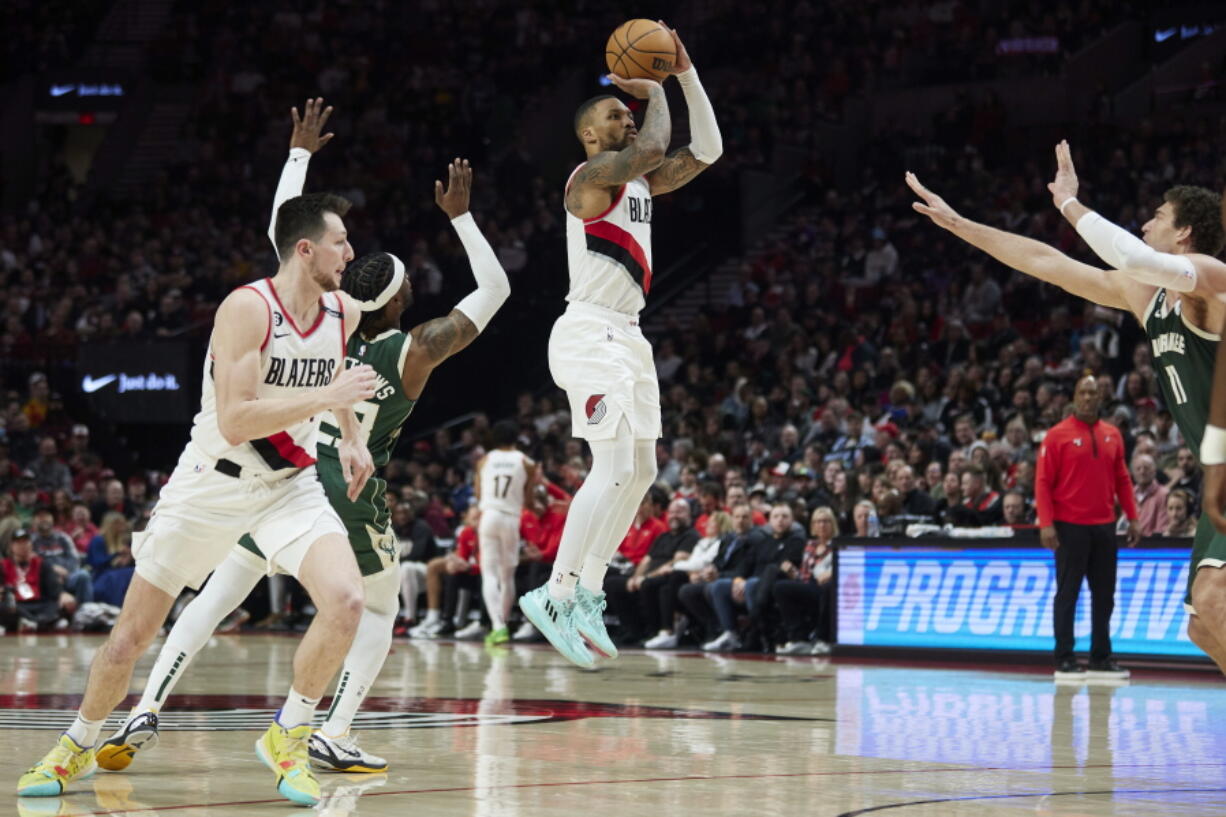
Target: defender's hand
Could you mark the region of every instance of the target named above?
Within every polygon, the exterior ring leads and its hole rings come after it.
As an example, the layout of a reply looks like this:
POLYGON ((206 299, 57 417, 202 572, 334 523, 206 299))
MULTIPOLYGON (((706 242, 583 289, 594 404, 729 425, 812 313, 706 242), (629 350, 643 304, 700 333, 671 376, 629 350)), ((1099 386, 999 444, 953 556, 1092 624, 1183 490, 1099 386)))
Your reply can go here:
POLYGON ((468 161, 457 158, 448 166, 448 183, 445 190, 442 181, 435 180, 435 202, 447 215, 451 220, 469 211, 469 206, 472 176, 472 171, 468 161))
POLYGON ((1054 181, 1048 184, 1048 188, 1052 195, 1054 205, 1058 208, 1071 197, 1076 197, 1079 189, 1079 182, 1073 164, 1070 147, 1067 140, 1062 140, 1055 148, 1057 163, 1057 172, 1054 181))
POLYGON ((315 153, 334 137, 334 133, 329 132, 321 137, 320 133, 334 109, 330 106, 323 108, 323 98, 307 99, 304 105, 304 115, 300 117, 297 107, 291 108, 291 117, 294 124, 290 142, 290 148, 302 148, 315 153))
POLYGON ((609 80, 622 91, 639 99, 648 99, 653 89, 661 87, 660 83, 654 79, 640 78, 625 78, 612 73, 607 75, 609 80))
POLYGON ((693 65, 685 48, 675 29, 670 28, 663 20, 658 20, 659 25, 663 27, 672 36, 676 50, 676 55, 671 73, 675 75, 690 69, 693 65))
POLYGON ((337 446, 338 456, 342 469, 342 474, 348 487, 347 496, 352 503, 356 501, 367 481, 374 472, 373 460, 369 451, 363 442, 344 439, 337 446))
POLYGON ((905 182, 924 202, 913 202, 912 206, 915 211, 927 216, 937 225, 948 230, 954 229, 961 216, 938 195, 931 191, 922 184, 914 173, 908 171, 905 175, 905 182))

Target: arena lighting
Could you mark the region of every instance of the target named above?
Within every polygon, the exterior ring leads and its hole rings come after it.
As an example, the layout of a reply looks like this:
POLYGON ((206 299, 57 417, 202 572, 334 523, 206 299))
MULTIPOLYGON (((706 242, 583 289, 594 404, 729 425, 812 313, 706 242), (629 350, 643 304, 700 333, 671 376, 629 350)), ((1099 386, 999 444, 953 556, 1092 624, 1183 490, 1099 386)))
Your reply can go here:
POLYGON ((92 394, 116 383, 118 393, 154 391, 179 391, 181 386, 174 373, 160 374, 152 373, 140 375, 119 374, 105 374, 100 376, 86 375, 82 378, 81 386, 83 393, 92 394))
POLYGON ((124 85, 117 83, 52 83, 48 86, 48 95, 56 99, 76 97, 80 98, 101 97, 125 97, 124 85))

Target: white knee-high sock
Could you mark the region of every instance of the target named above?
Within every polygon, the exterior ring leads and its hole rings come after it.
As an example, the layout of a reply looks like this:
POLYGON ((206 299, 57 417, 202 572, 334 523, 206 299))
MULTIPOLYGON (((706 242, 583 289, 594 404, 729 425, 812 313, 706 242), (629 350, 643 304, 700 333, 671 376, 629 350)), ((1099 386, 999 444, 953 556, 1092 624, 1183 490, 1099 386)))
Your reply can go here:
POLYGON ((560 600, 569 600, 573 597, 587 551, 595 541, 602 541, 607 534, 606 528, 611 522, 609 511, 623 492, 628 490, 633 481, 634 467, 634 445, 627 422, 623 419, 616 439, 590 442, 594 464, 591 471, 571 502, 548 587, 551 596, 560 600))
POLYGON ((645 494, 653 483, 657 475, 655 440, 636 440, 634 446, 635 453, 633 478, 616 500, 615 505, 609 510, 607 526, 589 548, 582 566, 580 582, 590 592, 598 594, 603 593, 603 583, 609 562, 627 534, 645 494))
POLYGON ((345 659, 336 691, 322 728, 323 733, 330 737, 338 737, 347 733, 357 712, 386 661, 392 643, 395 613, 377 613, 368 608, 363 611, 354 639, 345 659))
POLYGON ((256 569, 239 557, 231 555, 216 570, 203 590, 186 606, 176 622, 159 653, 140 700, 135 708, 136 712, 159 711, 196 654, 205 644, 223 618, 239 606, 264 575, 264 571, 256 569))

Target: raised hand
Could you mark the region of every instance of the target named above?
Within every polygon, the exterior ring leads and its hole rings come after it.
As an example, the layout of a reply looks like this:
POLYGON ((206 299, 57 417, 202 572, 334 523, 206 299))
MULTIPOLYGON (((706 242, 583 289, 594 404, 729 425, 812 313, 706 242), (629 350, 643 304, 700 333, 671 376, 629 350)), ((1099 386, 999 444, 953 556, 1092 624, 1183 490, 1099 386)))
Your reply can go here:
POLYGON ((1067 140, 1062 140, 1055 148, 1057 164, 1057 171, 1054 181, 1047 185, 1053 197, 1053 203, 1058 208, 1070 198, 1077 196, 1079 183, 1071 156, 1071 150, 1067 140))
POLYGON ((611 72, 607 77, 613 84, 626 93, 639 99, 648 99, 653 89, 662 87, 658 81, 648 78, 625 78, 611 72))
POLYGON ((303 148, 313 153, 317 151, 333 138, 335 134, 330 132, 321 136, 321 132, 333 110, 331 106, 324 108, 322 98, 306 100, 301 118, 297 107, 290 108, 293 127, 289 148, 303 148))
POLYGON ((471 191, 472 171, 468 161, 457 158, 448 166, 448 183, 445 189, 441 181, 435 180, 435 200, 437 205, 447 214, 449 218, 454 219, 468 211, 471 191))
POLYGON ((939 196, 925 187, 914 173, 908 171, 905 175, 905 182, 924 202, 913 202, 912 206, 915 211, 927 216, 937 225, 948 230, 953 230, 962 217, 939 196))
POLYGON ((692 62, 684 45, 680 39, 675 29, 670 28, 663 20, 658 20, 659 25, 669 32, 673 39, 676 50, 676 55, 671 73, 678 74, 690 69, 692 66, 692 62))

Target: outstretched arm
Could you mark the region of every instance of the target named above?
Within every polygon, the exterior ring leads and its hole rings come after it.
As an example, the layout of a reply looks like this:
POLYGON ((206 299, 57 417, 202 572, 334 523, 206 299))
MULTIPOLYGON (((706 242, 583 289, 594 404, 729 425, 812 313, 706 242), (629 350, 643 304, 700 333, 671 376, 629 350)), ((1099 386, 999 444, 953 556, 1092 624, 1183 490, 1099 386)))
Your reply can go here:
POLYGON ((469 345, 486 326, 509 296, 510 288, 506 273, 489 243, 475 223, 468 209, 472 175, 468 161, 456 158, 448 167, 449 181, 445 189, 441 181, 435 181, 435 203, 448 214, 469 258, 478 288, 464 298, 447 316, 426 322, 411 331, 412 343, 406 356, 402 379, 406 394, 412 399, 417 399, 434 367, 469 345))
POLYGON ((1067 141, 1061 141, 1056 147, 1057 173, 1053 182, 1048 185, 1055 205, 1099 257, 1136 281, 1180 292, 1195 293, 1200 297, 1213 298, 1226 293, 1226 264, 1212 256, 1200 254, 1180 254, 1161 252, 1149 246, 1146 242, 1087 207, 1078 200, 1079 183, 1067 141))
POLYGON ((672 152, 659 168, 648 175, 652 195, 658 195, 670 192, 686 184, 718 159, 723 153, 722 139, 712 107, 686 49, 675 30, 665 26, 674 39, 677 55, 673 71, 684 94, 688 110, 691 135, 690 145, 672 152))
POLYGON ((302 194, 311 155, 333 138, 333 132, 322 136, 320 132, 334 109, 330 106, 323 110, 323 98, 307 99, 304 105, 304 116, 300 117, 297 107, 290 108, 293 127, 290 143, 290 153, 282 172, 275 194, 268 234, 280 261, 276 245, 275 229, 279 208, 288 200, 302 194))
POLYGON ((1140 319, 1154 292, 1154 288, 1088 265, 1071 258, 1044 243, 969 220, 956 212, 941 197, 927 189, 913 173, 907 172, 905 181, 923 201, 912 203, 916 211, 929 217, 933 222, 1006 265, 1031 276, 1060 287, 1073 294, 1104 306, 1130 311, 1140 319))

